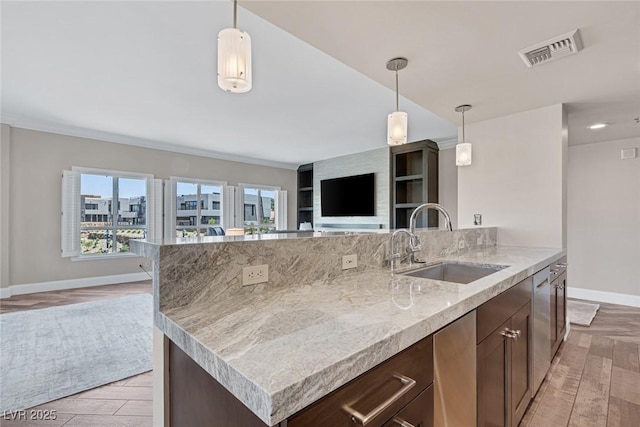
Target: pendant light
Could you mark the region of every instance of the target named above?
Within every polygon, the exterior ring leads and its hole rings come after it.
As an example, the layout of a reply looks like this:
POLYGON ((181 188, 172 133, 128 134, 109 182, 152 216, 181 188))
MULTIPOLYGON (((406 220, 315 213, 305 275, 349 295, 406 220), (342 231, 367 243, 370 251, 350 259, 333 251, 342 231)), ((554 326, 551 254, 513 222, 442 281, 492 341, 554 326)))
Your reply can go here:
POLYGON ((218 66, 217 70, 218 84, 221 89, 234 93, 242 93, 247 92, 252 88, 251 73, 251 40, 248 34, 237 29, 237 0, 234 0, 233 9, 233 28, 227 28, 220 31, 218 35, 218 66))
POLYGON ((398 73, 398 71, 404 69, 408 63, 408 59, 399 57, 389 60, 386 64, 387 70, 395 71, 396 83, 396 111, 388 115, 388 144, 392 146, 406 144, 407 142, 408 117, 406 112, 399 111, 398 73))
POLYGON ((472 148, 471 143, 467 143, 465 140, 465 130, 464 113, 472 108, 472 105, 461 105, 455 108, 456 112, 462 112, 462 142, 456 145, 456 166, 464 166, 471 165, 472 161, 472 148))

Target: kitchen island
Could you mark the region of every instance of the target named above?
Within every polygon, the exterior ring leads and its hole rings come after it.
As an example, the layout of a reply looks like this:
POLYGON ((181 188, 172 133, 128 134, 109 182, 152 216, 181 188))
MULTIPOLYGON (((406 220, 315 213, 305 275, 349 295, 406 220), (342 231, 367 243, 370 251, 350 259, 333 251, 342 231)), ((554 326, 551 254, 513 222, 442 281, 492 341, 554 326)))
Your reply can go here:
MULTIPOLYGON (((247 425, 277 425, 357 377, 412 346, 563 257, 567 252, 559 249, 496 246, 496 228, 451 231, 422 231, 423 257, 429 262, 445 260, 454 262, 505 266, 500 271, 465 285, 392 273, 385 263, 389 250, 389 234, 292 236, 272 236, 265 239, 219 238, 160 244, 137 242, 131 246, 135 251, 154 260, 155 325, 166 338, 166 353, 185 354, 249 412, 247 425), (242 286, 242 267, 269 264, 269 281, 256 285, 242 286), (356 253, 359 266, 352 270, 341 270, 339 261, 342 255, 356 253)), ((165 405, 171 406, 170 381, 166 381, 165 405)))

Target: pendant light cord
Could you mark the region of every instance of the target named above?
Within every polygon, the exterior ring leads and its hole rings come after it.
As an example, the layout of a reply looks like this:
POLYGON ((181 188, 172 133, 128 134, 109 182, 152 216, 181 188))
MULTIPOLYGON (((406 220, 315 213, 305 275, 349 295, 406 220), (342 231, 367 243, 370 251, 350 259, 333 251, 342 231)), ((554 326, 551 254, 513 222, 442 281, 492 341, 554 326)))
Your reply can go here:
POLYGON ((399 94, 398 75, 398 71, 397 67, 395 71, 396 73, 396 111, 399 111, 399 94))
POLYGON ((234 0, 233 13, 233 28, 236 29, 237 27, 237 0, 234 0))
POLYGON ((462 123, 463 143, 465 143, 465 126, 464 113, 465 113, 463 108, 462 113, 462 123))

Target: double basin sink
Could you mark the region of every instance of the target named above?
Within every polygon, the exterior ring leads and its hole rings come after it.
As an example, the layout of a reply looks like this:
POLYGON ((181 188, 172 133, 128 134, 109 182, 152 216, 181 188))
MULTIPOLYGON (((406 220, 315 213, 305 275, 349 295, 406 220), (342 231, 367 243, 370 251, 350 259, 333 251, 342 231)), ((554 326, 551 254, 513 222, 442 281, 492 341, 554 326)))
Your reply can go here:
POLYGON ((433 264, 413 270, 402 273, 402 274, 414 277, 425 278, 460 284, 468 284, 482 278, 508 267, 503 265, 491 265, 467 263, 449 262, 442 262, 433 264))

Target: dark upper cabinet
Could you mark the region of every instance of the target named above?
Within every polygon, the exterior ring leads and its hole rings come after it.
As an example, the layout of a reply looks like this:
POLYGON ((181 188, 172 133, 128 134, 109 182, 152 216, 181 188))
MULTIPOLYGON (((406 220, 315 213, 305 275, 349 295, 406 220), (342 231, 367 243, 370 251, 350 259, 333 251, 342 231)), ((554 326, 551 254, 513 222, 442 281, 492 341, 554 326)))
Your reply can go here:
MULTIPOLYGON (((409 218, 413 210, 422 203, 430 202, 438 203, 438 156, 439 150, 437 144, 430 140, 426 140, 408 144, 390 147, 391 177, 390 183, 391 187, 391 228, 409 228, 409 218)), ((435 210, 421 215, 417 223, 417 227, 438 227, 438 214, 435 210), (428 221, 426 224, 424 219, 428 214, 428 221)))

